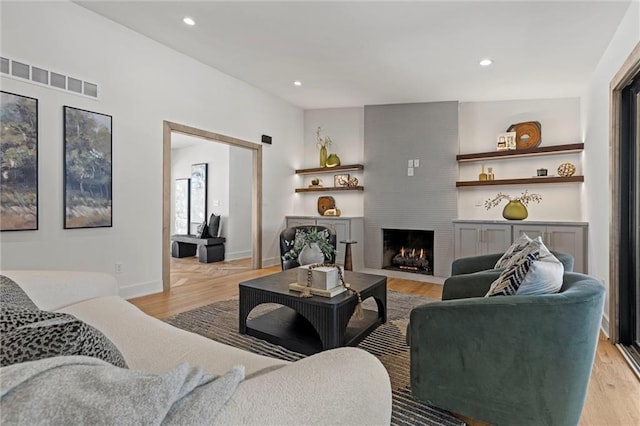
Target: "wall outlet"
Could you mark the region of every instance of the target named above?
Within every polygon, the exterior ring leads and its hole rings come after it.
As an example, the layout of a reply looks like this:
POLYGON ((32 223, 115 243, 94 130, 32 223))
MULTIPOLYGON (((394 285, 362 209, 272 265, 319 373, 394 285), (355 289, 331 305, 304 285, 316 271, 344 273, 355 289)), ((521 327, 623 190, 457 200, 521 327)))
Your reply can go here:
POLYGON ((117 262, 116 264, 115 262, 115 273, 117 274, 121 274, 123 269, 123 266, 121 262, 117 262))
POLYGON ((408 168, 412 168, 414 163, 413 160, 408 160, 408 168))
POLYGON ((414 169, 415 168, 411 167, 407 169, 407 176, 414 176, 414 169))
POLYGON ((419 159, 414 159, 413 162, 415 168, 419 167, 420 161, 419 159))

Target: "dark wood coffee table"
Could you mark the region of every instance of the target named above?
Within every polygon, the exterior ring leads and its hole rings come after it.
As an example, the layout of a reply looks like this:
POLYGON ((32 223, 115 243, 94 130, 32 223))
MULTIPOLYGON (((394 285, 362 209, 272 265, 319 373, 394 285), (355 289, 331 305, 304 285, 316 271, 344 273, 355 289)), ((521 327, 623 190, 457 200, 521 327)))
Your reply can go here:
POLYGON ((315 296, 304 298, 300 297, 300 292, 289 291, 289 284, 296 282, 297 270, 291 269, 280 273, 251 280, 239 284, 239 330, 241 334, 247 334, 307 355, 333 348, 347 346, 355 346, 360 342, 379 325, 386 322, 386 305, 387 299, 386 276, 375 275, 345 271, 345 281, 362 294, 362 300, 373 297, 377 305, 377 312, 365 309, 363 319, 352 318, 357 304, 356 296, 349 291, 330 298, 315 296), (253 308, 264 303, 275 303, 283 306, 257 317, 247 320, 249 314, 253 308))

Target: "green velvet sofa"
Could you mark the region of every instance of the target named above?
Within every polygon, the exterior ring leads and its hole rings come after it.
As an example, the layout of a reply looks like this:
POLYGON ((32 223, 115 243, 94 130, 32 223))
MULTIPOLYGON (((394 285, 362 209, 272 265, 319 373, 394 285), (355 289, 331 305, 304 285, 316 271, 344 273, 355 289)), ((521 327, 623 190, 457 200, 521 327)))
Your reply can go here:
POLYGON ((605 289, 602 283, 587 275, 565 272, 560 292, 552 295, 484 297, 494 274, 475 274, 475 285, 457 286, 454 296, 449 300, 422 305, 412 310, 406 339, 411 352, 411 384, 414 397, 423 402, 475 419, 499 425, 577 425, 580 417, 594 360, 603 310, 605 289))

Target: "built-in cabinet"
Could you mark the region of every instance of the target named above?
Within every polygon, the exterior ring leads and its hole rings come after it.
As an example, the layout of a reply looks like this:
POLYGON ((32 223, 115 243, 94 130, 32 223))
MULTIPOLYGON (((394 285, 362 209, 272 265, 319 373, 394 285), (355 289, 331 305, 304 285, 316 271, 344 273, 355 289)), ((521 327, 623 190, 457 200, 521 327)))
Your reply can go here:
POLYGON ((454 224, 455 236, 455 258, 474 256, 484 254, 503 252, 511 245, 511 239, 512 233, 511 226, 506 224, 480 223, 458 223, 454 224))
POLYGON ((340 241, 357 241, 357 243, 351 245, 353 270, 360 270, 364 268, 364 258, 363 251, 364 241, 363 236, 364 230, 363 217, 357 217, 294 216, 286 216, 286 227, 306 225, 315 225, 324 226, 333 230, 336 234, 337 240, 336 263, 343 265, 345 256, 345 244, 341 244, 340 241))
POLYGON ((455 258, 473 256, 483 254, 505 252, 509 245, 525 233, 531 238, 541 237, 546 246, 551 250, 572 254, 575 260, 574 267, 575 272, 588 273, 587 261, 588 257, 587 245, 588 231, 588 224, 584 222, 551 222, 545 221, 525 222, 488 221, 474 220, 457 220, 453 222, 454 228, 454 250, 455 258))

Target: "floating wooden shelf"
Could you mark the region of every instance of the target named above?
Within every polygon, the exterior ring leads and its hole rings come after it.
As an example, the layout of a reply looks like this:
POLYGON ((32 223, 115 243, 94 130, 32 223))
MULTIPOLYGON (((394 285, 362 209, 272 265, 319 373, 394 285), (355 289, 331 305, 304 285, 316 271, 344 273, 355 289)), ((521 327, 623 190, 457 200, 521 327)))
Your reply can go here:
POLYGON ((584 150, 584 143, 572 144, 539 147, 531 149, 521 150, 510 150, 486 152, 482 153, 466 154, 457 155, 455 159, 459 162, 471 162, 480 161, 488 159, 499 159, 523 157, 531 157, 536 156, 565 154, 572 153, 576 153, 584 150))
POLYGON ((363 191, 365 187, 361 186, 354 187, 316 187, 300 188, 296 188, 294 192, 318 192, 341 191, 363 191))
POLYGON ((577 176, 563 177, 557 176, 559 177, 539 177, 527 178, 505 179, 486 181, 460 181, 456 182, 456 187, 465 187, 484 186, 503 185, 532 184, 541 184, 564 183, 579 183, 584 182, 584 176, 577 176))
POLYGON ((297 174, 306 175, 310 174, 327 173, 341 172, 348 171, 362 171, 365 167, 361 164, 356 164, 352 165, 343 165, 332 167, 323 167, 302 169, 298 169, 294 172, 297 174))

